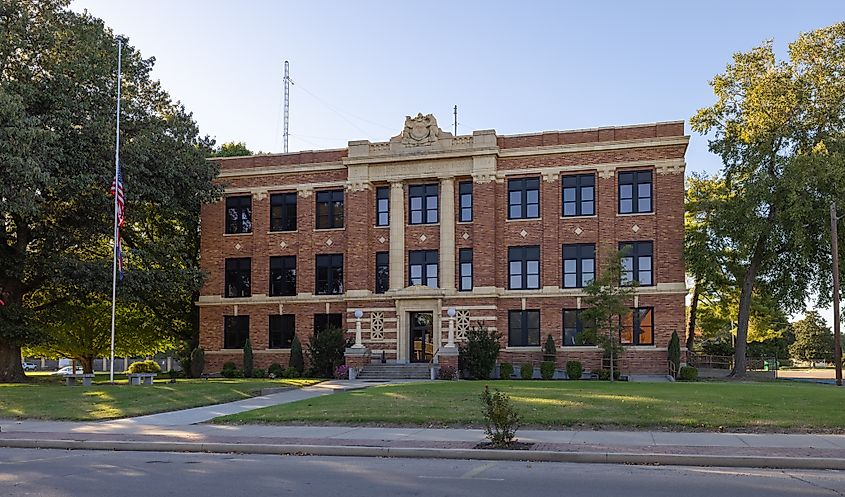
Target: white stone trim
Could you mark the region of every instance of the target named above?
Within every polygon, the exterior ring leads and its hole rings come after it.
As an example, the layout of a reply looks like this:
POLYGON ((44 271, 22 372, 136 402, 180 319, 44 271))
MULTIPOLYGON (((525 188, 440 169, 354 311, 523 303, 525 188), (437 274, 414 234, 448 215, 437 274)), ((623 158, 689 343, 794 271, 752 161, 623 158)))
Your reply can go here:
MULTIPOLYGON (((643 139, 643 138, 602 142, 593 142, 542 146, 499 149, 499 157, 515 157, 596 151, 604 151, 635 148, 647 148, 676 145, 687 145, 690 140, 690 135, 674 136, 643 139)), ((505 134, 504 138, 512 137, 505 134)))

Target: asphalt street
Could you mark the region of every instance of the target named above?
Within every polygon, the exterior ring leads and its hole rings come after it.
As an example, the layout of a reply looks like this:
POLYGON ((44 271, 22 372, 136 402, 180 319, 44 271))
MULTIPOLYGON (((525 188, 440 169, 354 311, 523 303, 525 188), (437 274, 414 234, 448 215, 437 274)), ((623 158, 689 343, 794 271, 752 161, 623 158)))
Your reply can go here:
POLYGON ((655 497, 711 497, 715 495, 740 495, 747 497, 845 496, 845 471, 767 470, 720 468, 635 466, 596 464, 541 463, 333 457, 316 457, 89 451, 73 451, 26 449, 0 449, 0 496, 84 497, 109 496, 133 497, 198 495, 203 497, 273 495, 341 496, 346 497, 379 495, 402 496, 496 496, 535 495, 655 497))

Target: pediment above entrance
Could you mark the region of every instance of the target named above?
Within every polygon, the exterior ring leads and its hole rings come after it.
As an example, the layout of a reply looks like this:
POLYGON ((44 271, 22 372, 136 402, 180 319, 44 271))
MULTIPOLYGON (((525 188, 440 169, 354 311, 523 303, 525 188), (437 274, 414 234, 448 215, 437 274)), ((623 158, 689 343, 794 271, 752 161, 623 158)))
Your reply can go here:
POLYGON ((433 288, 423 285, 413 285, 394 291, 392 296, 395 298, 442 298, 445 294, 444 289, 433 288))

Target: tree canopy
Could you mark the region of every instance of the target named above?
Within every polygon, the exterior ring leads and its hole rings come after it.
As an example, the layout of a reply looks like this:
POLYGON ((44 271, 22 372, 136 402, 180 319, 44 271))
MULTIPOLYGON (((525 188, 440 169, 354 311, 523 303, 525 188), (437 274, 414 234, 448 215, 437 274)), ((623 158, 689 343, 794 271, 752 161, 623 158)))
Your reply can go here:
POLYGON ((253 152, 247 148, 245 142, 236 142, 232 141, 232 142, 223 143, 220 147, 215 149, 212 154, 213 157, 236 157, 253 155, 253 152))
POLYGON ((812 311, 806 313, 805 318, 792 324, 795 340, 789 347, 789 352, 793 359, 805 361, 823 360, 827 361, 832 360, 834 353, 834 335, 818 312, 812 311))

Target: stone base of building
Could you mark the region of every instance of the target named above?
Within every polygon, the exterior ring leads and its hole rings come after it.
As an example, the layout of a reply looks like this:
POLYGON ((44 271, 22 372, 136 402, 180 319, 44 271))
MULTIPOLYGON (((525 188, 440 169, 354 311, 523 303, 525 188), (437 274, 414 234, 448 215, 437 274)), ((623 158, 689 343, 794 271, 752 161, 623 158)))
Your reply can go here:
POLYGON ((367 348, 356 348, 352 347, 345 350, 344 357, 345 363, 349 370, 349 379, 352 380, 356 379, 358 372, 366 365, 370 363, 371 359, 371 351, 367 348))

